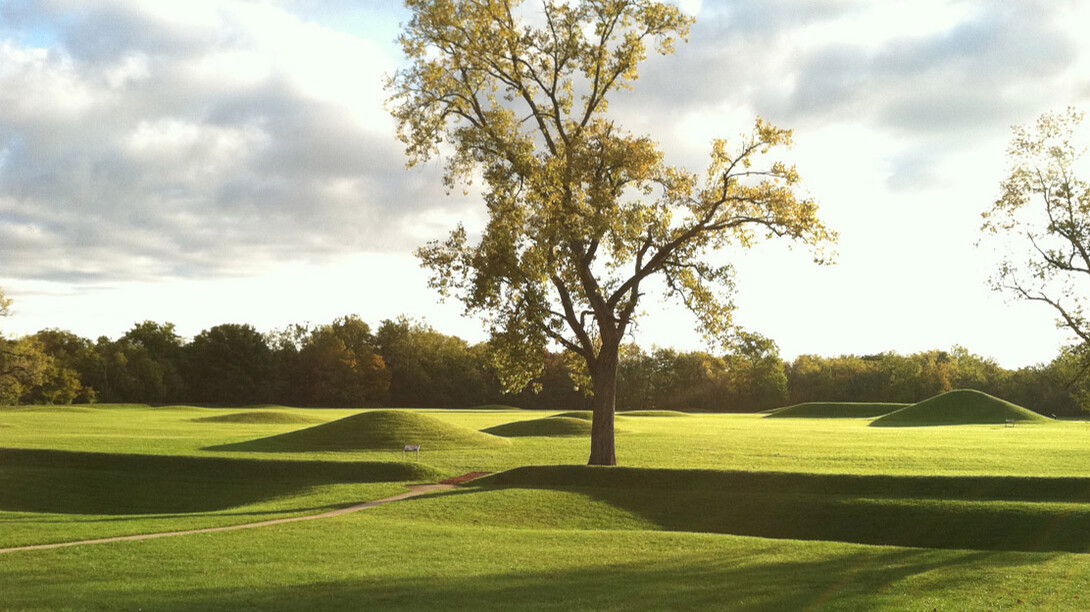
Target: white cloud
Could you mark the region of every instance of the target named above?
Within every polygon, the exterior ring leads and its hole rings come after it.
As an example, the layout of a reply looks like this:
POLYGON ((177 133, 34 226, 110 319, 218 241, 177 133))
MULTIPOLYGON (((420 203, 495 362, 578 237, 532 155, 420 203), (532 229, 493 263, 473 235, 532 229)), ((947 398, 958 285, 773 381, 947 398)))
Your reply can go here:
MULTIPOLYGON (((248 317, 261 327, 356 312, 371 318, 432 312, 434 300, 408 252, 428 240, 440 238, 459 220, 479 227, 483 212, 475 197, 445 196, 436 164, 408 172, 383 104, 382 77, 397 66, 396 27, 408 15, 389 3, 328 0, 146 2, 137 0, 4 0, 0 5, 0 272, 21 313, 12 323, 68 326, 89 336, 96 317, 123 332, 135 319, 156 318, 192 328, 248 317), (193 295, 216 295, 218 308, 202 304, 193 295)), ((662 141, 669 161, 700 169, 712 138, 745 132, 758 114, 796 131, 795 162, 829 224, 841 232, 841 264, 816 270, 802 253, 786 253, 778 246, 739 260, 741 319, 778 340, 786 352, 857 352, 963 342, 972 350, 1042 355, 1057 343, 1049 314, 1008 309, 982 286, 990 263, 972 248, 979 214, 993 198, 1010 124, 1030 122, 1043 111, 1090 102, 1090 50, 1083 32, 1090 8, 1077 1, 733 0, 729 3, 680 0, 681 8, 699 17, 689 42, 672 57, 650 57, 634 92, 617 97, 611 107, 620 125, 662 141), (1016 329, 1021 335, 1004 350, 987 330, 1016 329), (928 291, 961 296, 947 303, 917 299, 928 291)), ((643 324, 651 340, 684 337, 692 325, 687 317, 668 316, 643 324)), ((440 328, 465 334, 456 316, 440 328)))

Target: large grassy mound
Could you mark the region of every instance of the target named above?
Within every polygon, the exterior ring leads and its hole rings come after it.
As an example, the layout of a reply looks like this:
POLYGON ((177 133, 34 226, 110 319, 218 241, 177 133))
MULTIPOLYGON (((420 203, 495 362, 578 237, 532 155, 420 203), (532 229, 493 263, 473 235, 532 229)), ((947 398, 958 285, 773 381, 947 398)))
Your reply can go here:
POLYGON ((973 424, 1003 424, 1010 420, 1028 423, 1049 421, 1046 417, 1014 404, 979 391, 962 389, 948 392, 909 406, 879 418, 872 422, 870 426, 883 427, 902 427, 973 424))
POLYGON ((509 437, 543 437, 576 436, 590 435, 592 426, 590 421, 583 418, 560 416, 555 416, 538 419, 520 421, 503 424, 488 428, 482 431, 496 436, 509 437))
POLYGON ((322 423, 323 419, 310 416, 267 410, 254 410, 250 411, 238 412, 220 415, 190 419, 195 422, 206 423, 230 423, 253 424, 305 424, 322 423))
POLYGON ((765 418, 872 418, 879 417, 909 406, 909 404, 901 403, 869 402, 807 402, 772 410, 765 418))
POLYGON ((212 511, 294 494, 320 484, 416 481, 434 480, 442 474, 436 470, 417 462, 367 462, 262 460, 207 457, 98 453, 0 448, 0 511, 49 512, 67 514, 145 514, 212 511))
POLYGON ((401 450, 405 444, 419 444, 422 451, 446 449, 492 448, 511 444, 507 440, 449 423, 433 417, 408 411, 394 410, 376 410, 358 414, 313 427, 241 443, 212 447, 213 450, 236 450, 272 452, 348 451, 363 450, 401 450))

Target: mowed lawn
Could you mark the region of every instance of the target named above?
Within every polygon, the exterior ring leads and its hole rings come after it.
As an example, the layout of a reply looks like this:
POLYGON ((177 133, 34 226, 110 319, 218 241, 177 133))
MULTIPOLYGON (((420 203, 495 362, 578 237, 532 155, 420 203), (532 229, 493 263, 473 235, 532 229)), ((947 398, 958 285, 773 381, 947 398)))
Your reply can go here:
MULTIPOLYGON (((586 436, 515 436, 502 446, 422 449, 419 463, 391 448, 304 452, 228 451, 233 446, 358 414, 359 410, 217 409, 186 407, 105 406, 72 408, 0 408, 0 477, 0 547, 250 522, 319 512, 398 493, 406 482, 428 482, 470 471, 499 472, 532 465, 463 487, 336 518, 222 533, 0 554, 0 610, 114 609, 692 609, 1081 609, 1090 602, 1090 454, 1090 425, 1084 422, 889 428, 869 427, 869 419, 788 419, 749 415, 623 416, 617 420, 620 469, 558 468, 586 463, 586 436), (256 422, 236 415, 261 412, 256 422)), ((409 411, 475 432, 520 420, 531 434, 543 413, 507 410, 453 411, 409 411)))

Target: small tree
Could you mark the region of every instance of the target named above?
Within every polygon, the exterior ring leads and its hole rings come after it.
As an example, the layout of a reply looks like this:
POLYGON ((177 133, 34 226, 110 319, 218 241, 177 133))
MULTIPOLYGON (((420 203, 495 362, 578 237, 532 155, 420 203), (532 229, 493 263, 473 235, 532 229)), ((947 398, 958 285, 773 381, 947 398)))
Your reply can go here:
POLYGON ((791 133, 758 119, 754 130, 735 143, 714 140, 710 164, 703 176, 665 164, 656 142, 627 132, 608 117, 608 101, 615 92, 631 88, 652 41, 659 53, 670 54, 676 40, 686 38, 693 20, 671 4, 642 0, 543 0, 531 10, 520 0, 405 0, 412 16, 399 40, 409 64, 389 80, 390 106, 412 166, 439 154, 441 144, 447 146, 446 185, 480 177, 490 220, 478 240, 459 225, 445 242, 431 243, 417 253, 433 272, 431 286, 464 302, 468 312, 483 315, 491 331, 502 381, 508 390, 521 389, 540 373, 548 344, 559 345, 583 359, 594 392, 590 464, 615 464, 614 416, 619 348, 639 314, 638 306, 654 276, 694 314, 708 339, 728 340, 732 327, 732 267, 714 254, 729 245, 748 247, 761 237, 786 237, 816 246, 833 238, 819 219, 815 203, 796 194, 799 178, 793 166, 764 158, 775 148, 790 144, 791 133))
POLYGON ((1041 116, 1033 126, 1016 126, 1007 152, 1011 168, 1002 183, 1000 197, 984 215, 983 232, 1001 241, 1004 259, 992 280, 992 287, 1021 299, 1048 304, 1058 315, 1058 326, 1068 329, 1085 343, 1090 343, 1090 324, 1087 320, 1086 307, 1090 291, 1090 185, 1079 177, 1080 164, 1085 151, 1085 140, 1080 139, 1080 130, 1083 114, 1071 108, 1062 113, 1048 113, 1041 116))
POLYGON ((10 307, 12 303, 11 299, 6 297, 2 287, 0 287, 0 317, 6 317, 10 315, 10 307))

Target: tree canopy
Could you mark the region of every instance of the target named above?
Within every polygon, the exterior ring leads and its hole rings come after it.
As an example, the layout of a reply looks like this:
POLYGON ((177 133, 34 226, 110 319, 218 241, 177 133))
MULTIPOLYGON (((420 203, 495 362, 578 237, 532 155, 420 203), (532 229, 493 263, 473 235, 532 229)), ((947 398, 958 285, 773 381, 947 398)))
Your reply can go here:
POLYGON ((389 80, 390 105, 411 166, 444 153, 448 188, 480 177, 489 218, 478 239, 460 225, 446 241, 432 242, 417 253, 433 273, 431 286, 462 301, 469 312, 483 316, 491 331, 502 381, 510 391, 522 388, 543 371, 546 346, 559 345, 583 359, 593 392, 594 414, 590 464, 615 464, 613 426, 619 347, 641 313, 637 306, 654 278, 662 280, 667 295, 686 305, 709 340, 728 343, 733 331, 733 267, 717 253, 728 247, 748 247, 765 237, 785 237, 820 248, 835 238, 818 217, 816 203, 798 194, 799 176, 793 166, 769 157, 773 150, 791 144, 791 132, 757 118, 754 128, 736 141, 713 140, 709 166, 700 174, 666 164, 661 150, 651 137, 628 132, 608 116, 610 97, 632 87, 650 46, 663 55, 687 37, 693 20, 671 4, 638 0, 544 1, 526 7, 521 0, 407 0, 412 16, 399 39, 408 62, 389 80))

